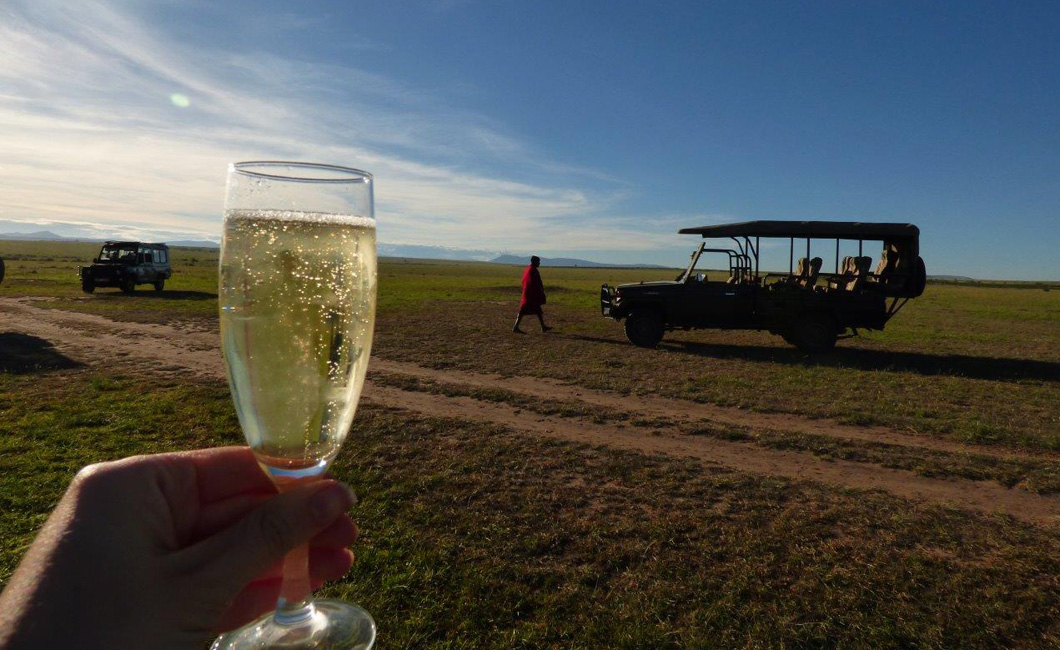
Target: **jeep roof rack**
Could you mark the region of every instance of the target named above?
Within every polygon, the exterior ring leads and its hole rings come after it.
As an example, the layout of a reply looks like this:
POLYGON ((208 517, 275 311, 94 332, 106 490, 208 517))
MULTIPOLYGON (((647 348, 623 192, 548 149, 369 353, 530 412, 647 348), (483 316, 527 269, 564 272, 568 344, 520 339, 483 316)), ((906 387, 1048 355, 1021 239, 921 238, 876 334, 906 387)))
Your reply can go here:
POLYGON ((810 238, 870 240, 919 239, 919 227, 909 223, 881 223, 859 222, 763 220, 680 229, 677 234, 700 235, 704 238, 753 237, 810 238))
POLYGON ((168 247, 168 245, 164 243, 158 243, 134 241, 128 241, 108 240, 103 242, 103 246, 134 246, 138 245, 151 246, 157 246, 168 247))

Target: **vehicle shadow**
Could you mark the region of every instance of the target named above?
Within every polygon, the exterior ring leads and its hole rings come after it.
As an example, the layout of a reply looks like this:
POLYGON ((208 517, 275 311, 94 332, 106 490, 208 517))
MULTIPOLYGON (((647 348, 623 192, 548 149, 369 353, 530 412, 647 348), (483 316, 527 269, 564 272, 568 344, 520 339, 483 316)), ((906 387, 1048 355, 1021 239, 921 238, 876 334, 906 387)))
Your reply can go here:
POLYGON ((82 367, 84 364, 69 358, 55 350, 53 344, 46 340, 35 336, 14 332, 0 332, 0 374, 29 374, 54 370, 82 367))
POLYGON ((132 294, 126 294, 118 290, 102 292, 99 289, 95 295, 102 298, 125 297, 138 300, 149 299, 182 300, 191 301, 212 300, 217 299, 218 293, 195 291, 166 290, 159 292, 148 289, 146 290, 138 290, 132 294))
MULTIPOLYGON (((1060 383, 1060 363, 1034 360, 890 351, 843 347, 842 343, 834 350, 826 354, 809 355, 789 346, 740 345, 664 340, 658 347, 665 350, 705 357, 800 365, 855 368, 861 370, 905 371, 930 376, 950 376, 999 381, 1036 380, 1060 383)), ((592 342, 626 346, 631 345, 621 340, 570 334, 569 338, 592 342)))

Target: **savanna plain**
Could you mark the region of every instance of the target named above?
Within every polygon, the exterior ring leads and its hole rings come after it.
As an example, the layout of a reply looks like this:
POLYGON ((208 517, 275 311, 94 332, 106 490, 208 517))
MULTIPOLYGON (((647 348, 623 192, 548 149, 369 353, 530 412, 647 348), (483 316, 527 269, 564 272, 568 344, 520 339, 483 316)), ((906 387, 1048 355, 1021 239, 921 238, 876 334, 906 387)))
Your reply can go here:
MULTIPOLYGON (((811 358, 765 332, 670 332, 656 350, 635 349, 598 310, 599 284, 674 277, 670 270, 543 269, 552 333, 524 320, 525 335, 510 333, 519 297, 519 267, 384 258, 380 268, 376 339, 362 406, 332 473, 360 495, 354 514, 362 530, 355 567, 345 579, 324 586, 323 594, 357 602, 373 613, 380 627, 379 648, 1043 648, 1060 646, 1060 286, 1041 283, 933 283, 882 331, 842 341, 834 352, 811 358)), ((173 249, 174 276, 162 294, 145 287, 132 296, 109 288, 81 294, 75 271, 98 250, 92 244, 0 241, 8 273, 0 287, 0 585, 4 584, 74 473, 85 464, 130 455, 242 443, 217 344, 216 250, 173 249)))

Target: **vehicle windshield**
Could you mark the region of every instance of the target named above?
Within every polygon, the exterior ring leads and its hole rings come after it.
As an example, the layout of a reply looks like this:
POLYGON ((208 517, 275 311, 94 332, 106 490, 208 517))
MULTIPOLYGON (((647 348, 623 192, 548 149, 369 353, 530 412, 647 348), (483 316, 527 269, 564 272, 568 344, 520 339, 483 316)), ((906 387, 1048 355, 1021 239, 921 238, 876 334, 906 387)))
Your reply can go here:
POLYGON ((128 261, 135 260, 136 251, 135 247, 110 245, 112 246, 104 246, 101 250, 99 257, 99 262, 107 262, 128 261))
MULTIPOLYGON (((704 279, 712 276, 714 280, 725 280, 731 278, 739 265, 740 259, 740 253, 731 249, 707 248, 702 243, 691 255, 689 264, 685 271, 676 280, 685 281, 702 276, 704 279)), ((749 274, 751 265, 750 258, 744 257, 743 269, 745 274, 749 274)))

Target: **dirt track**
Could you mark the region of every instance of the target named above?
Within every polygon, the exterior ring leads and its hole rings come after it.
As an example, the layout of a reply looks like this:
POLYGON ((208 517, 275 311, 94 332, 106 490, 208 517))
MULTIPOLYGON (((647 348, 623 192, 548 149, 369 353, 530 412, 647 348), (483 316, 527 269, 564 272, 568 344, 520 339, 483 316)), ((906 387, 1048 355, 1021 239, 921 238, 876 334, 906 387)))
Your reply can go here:
MULTIPOLYGON (((985 481, 935 479, 867 463, 822 460, 808 453, 775 450, 702 436, 660 434, 651 426, 599 424, 579 417, 550 417, 531 413, 507 404, 464 397, 451 397, 378 385, 371 381, 372 371, 416 377, 450 385, 499 388, 541 400, 581 401, 585 405, 631 413, 631 419, 661 417, 676 421, 707 421, 762 430, 782 430, 849 440, 882 442, 912 448, 953 453, 973 453, 997 457, 1042 458, 1051 457, 968 447, 947 441, 926 438, 879 427, 858 427, 779 414, 763 414, 665 398, 617 395, 538 378, 507 377, 427 368, 373 357, 364 396, 366 400, 436 417, 450 417, 490 422, 524 434, 679 457, 689 457, 743 471, 859 489, 879 489, 920 502, 940 503, 988 513, 1001 512, 1035 523, 1060 523, 1060 498, 1040 496, 985 481)), ((16 332, 44 339, 69 358, 91 365, 96 359, 121 357, 153 361, 151 372, 182 374, 224 380, 224 371, 215 330, 188 325, 173 326, 116 322, 100 316, 40 308, 25 300, 0 299, 0 332, 16 332)))

